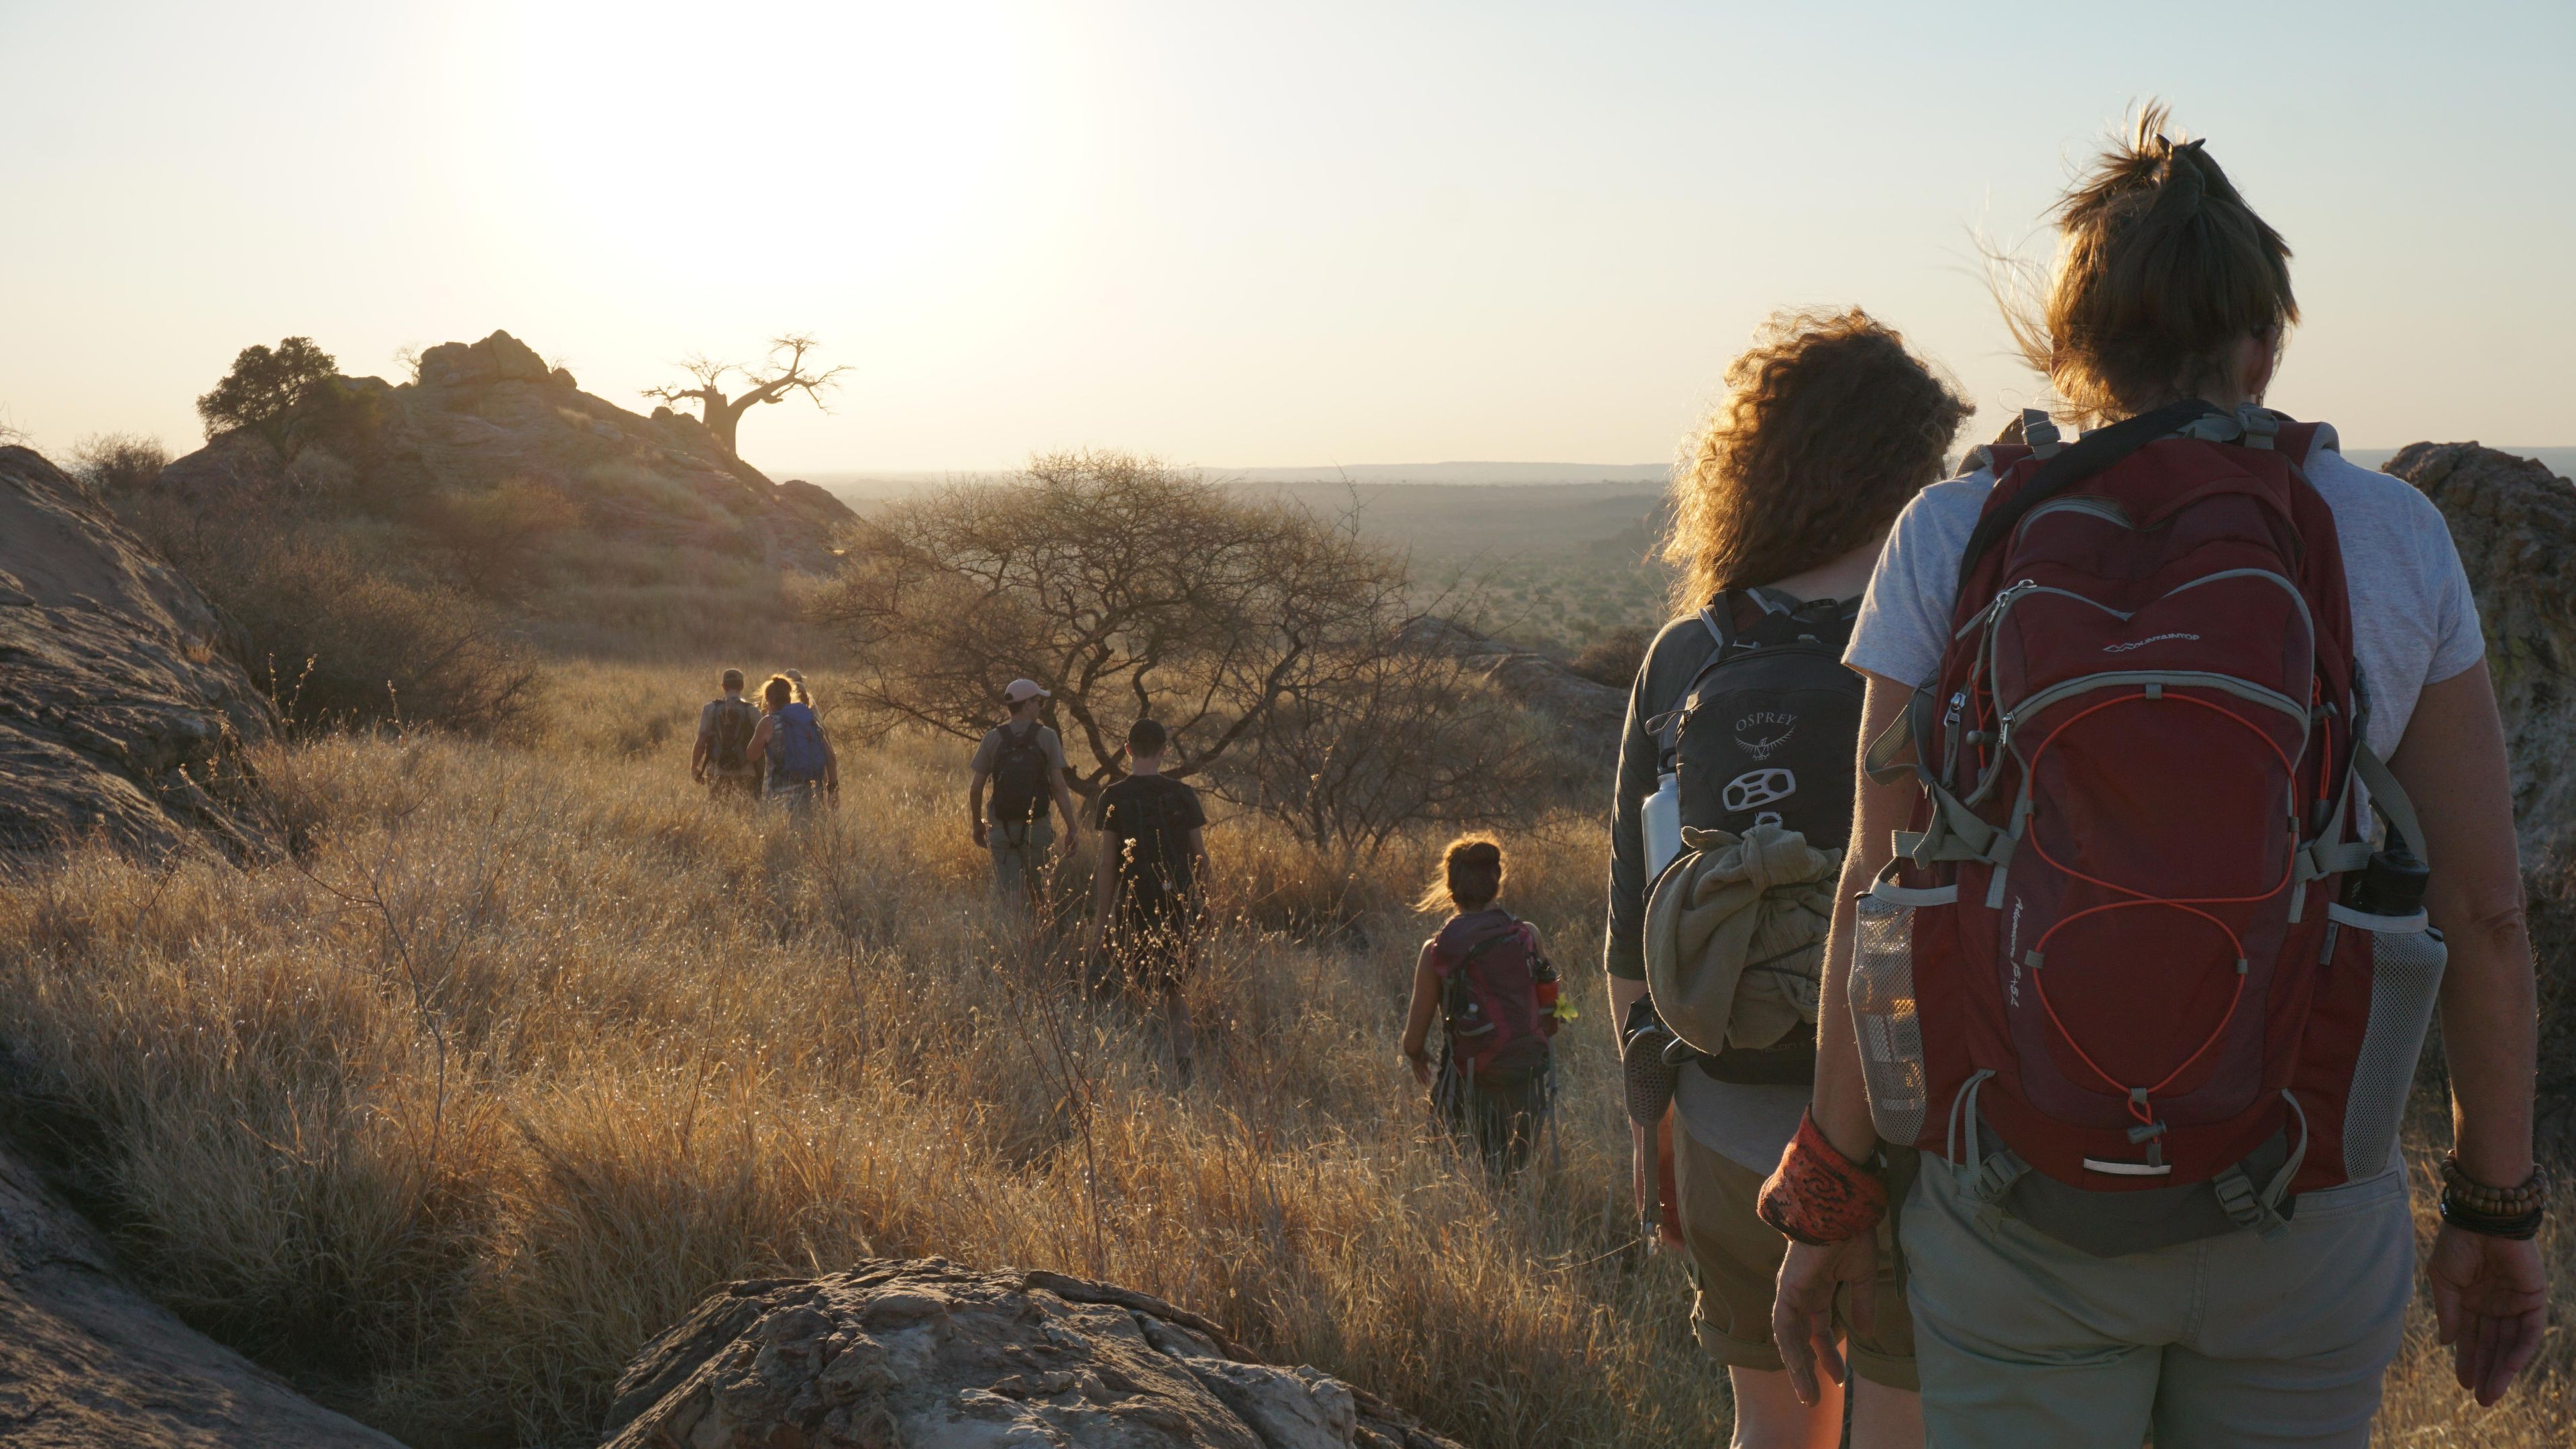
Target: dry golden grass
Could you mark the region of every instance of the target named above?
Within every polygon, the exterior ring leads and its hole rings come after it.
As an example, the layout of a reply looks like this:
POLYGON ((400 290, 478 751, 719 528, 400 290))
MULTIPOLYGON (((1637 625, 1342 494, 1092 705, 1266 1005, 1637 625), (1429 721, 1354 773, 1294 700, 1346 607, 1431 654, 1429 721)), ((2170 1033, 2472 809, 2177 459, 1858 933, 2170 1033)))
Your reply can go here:
MULTIPOLYGON (((421 1444, 590 1443, 612 1381, 639 1344, 723 1279, 833 1267, 864 1255, 933 1255, 1102 1275, 1205 1310, 1272 1357, 1329 1367, 1478 1445, 1702 1446, 1722 1439, 1724 1387, 1689 1342, 1678 1269, 1630 1254, 1625 1137, 1598 1001, 1599 828, 1571 815, 1516 837, 1511 904, 1546 929, 1588 1014, 1567 1040, 1565 1100, 1554 1142, 1520 1185, 1497 1192, 1432 1134, 1392 1049, 1414 944, 1429 924, 1397 913, 1435 842, 1412 840, 1370 880, 1341 878, 1247 819, 1212 828, 1225 926, 1197 995, 1210 1037, 1196 1084, 1176 1089, 1141 1013, 1083 1004, 990 905, 963 821, 963 745, 907 737, 845 750, 845 807, 810 832, 701 799, 683 774, 702 672, 592 666, 557 672, 550 715, 524 746, 331 738, 265 757, 280 815, 312 841, 300 862, 245 872, 205 862, 158 870, 82 852, 0 889, 0 1037, 49 1106, 32 1125, 66 1134, 62 1162, 165 1301, 372 1422, 421 1444)), ((2384 1421, 2391 1442, 2532 1447, 2568 1443, 2576 1420, 2563 1335, 2542 1383, 2491 1415, 2469 1413, 2412 1341, 2384 1421)))

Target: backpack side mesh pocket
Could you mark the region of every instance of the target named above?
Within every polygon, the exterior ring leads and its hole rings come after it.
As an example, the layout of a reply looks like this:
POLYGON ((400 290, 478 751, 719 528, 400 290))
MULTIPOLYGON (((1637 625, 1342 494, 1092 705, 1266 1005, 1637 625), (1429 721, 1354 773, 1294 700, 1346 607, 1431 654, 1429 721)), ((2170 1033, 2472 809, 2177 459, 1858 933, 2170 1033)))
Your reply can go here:
POLYGON ((1857 931, 1848 999, 1864 1068, 1865 1090, 1878 1136, 1891 1143, 1910 1144, 1921 1134, 1927 1109, 1928 1086, 1913 978, 1913 930, 1916 911, 1922 906, 1944 904, 1956 898, 1955 885, 1917 891, 1883 883, 1857 901, 1857 931))

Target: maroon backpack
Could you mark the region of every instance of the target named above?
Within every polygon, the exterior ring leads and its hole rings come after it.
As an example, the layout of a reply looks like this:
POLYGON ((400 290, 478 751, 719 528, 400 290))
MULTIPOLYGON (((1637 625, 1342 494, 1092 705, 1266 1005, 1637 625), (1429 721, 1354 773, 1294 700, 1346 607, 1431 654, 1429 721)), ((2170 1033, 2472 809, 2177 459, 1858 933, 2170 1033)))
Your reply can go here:
POLYGON ((1974 1171, 1971 1193, 2088 1252, 2126 1253, 2246 1227, 2277 1233, 2296 1196, 2384 1169, 2442 965, 2421 909, 2421 837, 2403 794, 2362 742, 2368 696, 2356 671, 2342 559, 2331 512, 2302 469, 2332 433, 2261 411, 2184 403, 2059 444, 2043 415, 2029 415, 2026 445, 1990 449, 1995 481, 1962 562, 1949 643, 1936 676, 1868 761, 1882 782, 1909 739, 1924 799, 1889 871, 1861 902, 1853 1006, 1880 1131, 1974 1171), (2385 850, 2364 842, 2356 780, 2392 828, 2385 850))
POLYGON ((1553 967, 1533 950, 1534 935, 1526 924, 1497 909, 1454 917, 1435 939, 1433 964, 1443 983, 1441 999, 1451 1063, 1471 1078, 1492 1073, 1526 1072, 1547 1064, 1555 1019, 1541 1008, 1539 983, 1556 979, 1553 967))

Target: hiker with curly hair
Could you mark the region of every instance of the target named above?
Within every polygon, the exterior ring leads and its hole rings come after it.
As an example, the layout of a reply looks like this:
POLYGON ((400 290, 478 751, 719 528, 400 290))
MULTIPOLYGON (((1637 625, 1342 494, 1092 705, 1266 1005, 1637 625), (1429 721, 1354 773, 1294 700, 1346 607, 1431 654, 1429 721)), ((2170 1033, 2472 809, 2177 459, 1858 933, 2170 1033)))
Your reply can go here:
POLYGON ((2058 203, 2058 262, 2041 295, 2006 313, 2077 437, 2040 412, 1907 506, 1876 568, 1843 660, 1865 677, 1865 763, 1827 951, 1813 1103, 1760 1195, 1761 1216, 1796 1241, 1780 1269, 1772 1327, 1802 1400, 1830 1403, 1841 1304, 1894 1307, 1877 1264, 1896 1207, 1930 1445, 2366 1446, 2412 1292, 2416 1238, 2397 1130, 2429 1018, 2442 1020, 2453 1128, 2428 1266, 2436 1321, 2462 1386, 2492 1405, 2531 1361, 2544 1333, 2546 1276, 2535 1240, 2549 1197, 2531 1151, 2537 1010, 2504 742, 2472 594, 2440 511, 2407 483, 2345 461, 2331 431, 2262 406, 2298 312, 2285 245, 2199 141, 2173 141, 2163 108, 2151 105, 2058 203), (1909 1183, 1884 1169, 1907 1146, 1923 1154, 1909 1183))
MULTIPOLYGON (((1641 1204, 1666 1244, 1686 1249, 1696 1293, 1694 1333, 1732 1381, 1737 1447, 1837 1444, 1846 1415, 1838 1392, 1802 1405, 1772 1336, 1772 1281, 1789 1243, 1755 1216, 1755 1196, 1803 1114, 1818 1038, 1815 977, 1849 818, 1862 686, 1838 659, 1883 538, 1911 497, 1940 476, 1969 404, 1894 331, 1860 310, 1780 313, 1726 370, 1727 397, 1694 436, 1673 483, 1674 523, 1664 554, 1678 569, 1672 620, 1654 641, 1633 685, 1617 775, 1605 967, 1627 1077, 1641 1204)), ((1893 1238, 1883 1238, 1865 1263, 1880 1300, 1836 1317, 1827 1332, 1846 1341, 1857 1378, 1850 1443, 1863 1449, 1918 1443, 1914 1362, 1893 1238)))

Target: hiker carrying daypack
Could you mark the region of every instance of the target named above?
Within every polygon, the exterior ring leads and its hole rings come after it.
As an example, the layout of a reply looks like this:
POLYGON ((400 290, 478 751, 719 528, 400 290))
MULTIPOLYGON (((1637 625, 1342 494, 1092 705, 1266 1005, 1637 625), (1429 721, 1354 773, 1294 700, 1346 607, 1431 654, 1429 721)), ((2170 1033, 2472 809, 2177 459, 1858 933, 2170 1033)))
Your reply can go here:
POLYGON ((1424 909, 1447 903, 1455 913, 1421 949, 1402 1047, 1419 1080, 1431 1088, 1434 1112, 1475 1146, 1490 1168, 1508 1173, 1523 1165, 1553 1105, 1552 1038, 1569 1011, 1559 996, 1559 980, 1534 927, 1498 907, 1503 868, 1499 845, 1487 838, 1462 836, 1445 851, 1441 879, 1424 898, 1424 909), (1443 1032, 1436 1068, 1427 1047, 1435 1017, 1443 1032))
POLYGON ((1045 816, 1051 788, 1050 768, 1052 761, 1040 733, 1047 727, 1033 719, 999 726, 999 745, 992 759, 992 820, 996 823, 1022 824, 1045 816))
POLYGON ((2368 719, 2334 515, 2300 471, 2333 437, 2250 404, 2231 413, 2196 400, 2162 408, 2060 445, 2044 414, 2025 418, 2026 445, 1990 449, 1996 480, 1963 556, 1948 647, 1932 680, 1869 757, 1874 780, 1913 774, 1924 795, 1890 869, 1862 902, 1852 991, 1875 1119, 1883 1136, 1987 1167, 1976 1192, 2044 1233, 2098 1256, 2136 1252, 2246 1228, 2279 1234, 2298 1196, 2384 1170, 2445 957, 2423 914, 2423 835, 2404 792, 2364 741, 2368 719), (2364 839, 2369 808, 2389 824, 2382 846, 2364 839))
MULTIPOLYGON (((1677 921, 1687 907, 1670 895, 1722 884, 1703 879, 1702 850, 1736 850, 1755 831, 1799 836, 1799 841, 1776 841, 1791 851, 1834 852, 1830 864, 1801 870, 1800 879, 1825 901, 1848 828, 1863 687, 1840 659, 1857 612, 1856 601, 1790 599, 1773 590, 1729 589, 1697 614, 1714 649, 1665 711, 1646 722, 1657 749, 1657 791, 1645 804, 1649 978, 1689 981, 1696 959, 1652 965, 1658 944, 1672 949, 1676 935, 1701 945, 1712 928, 1689 931, 1677 921)), ((1799 1005, 1794 1025, 1774 1015, 1751 1042, 1742 1031, 1700 1030, 1687 1042, 1701 1069, 1722 1082, 1795 1084, 1812 1081, 1815 1052, 1815 982, 1820 965, 1824 918, 1817 917, 1811 939, 1780 943, 1790 955, 1752 964, 1763 971, 1804 973, 1788 993, 1799 1005)), ((1724 1003, 1718 1003, 1716 1023, 1728 1020, 1724 1003)), ((1666 1024, 1683 1027, 1673 1012, 1665 1012, 1666 1024)), ((1779 856, 1768 846, 1758 861, 1779 856)))
POLYGON ((746 699, 729 698, 715 701, 709 706, 711 731, 710 766, 719 775, 740 776, 752 773, 752 768, 746 756, 747 748, 760 720, 759 710, 746 699))

